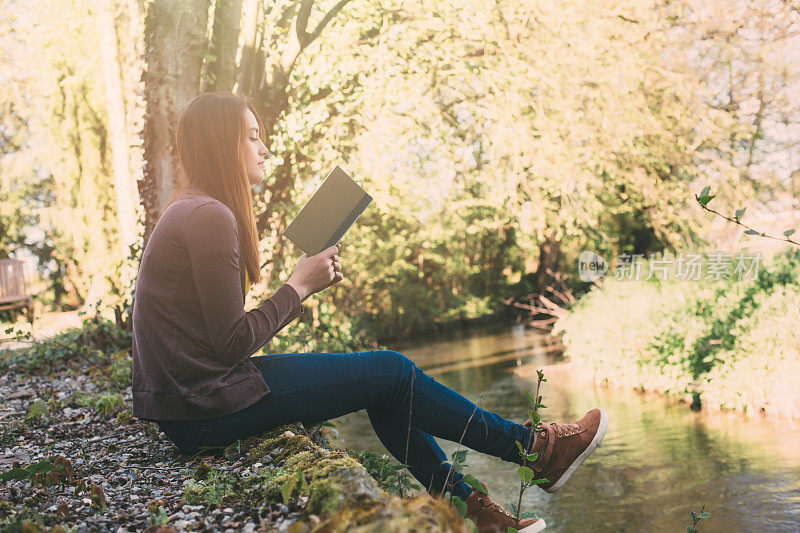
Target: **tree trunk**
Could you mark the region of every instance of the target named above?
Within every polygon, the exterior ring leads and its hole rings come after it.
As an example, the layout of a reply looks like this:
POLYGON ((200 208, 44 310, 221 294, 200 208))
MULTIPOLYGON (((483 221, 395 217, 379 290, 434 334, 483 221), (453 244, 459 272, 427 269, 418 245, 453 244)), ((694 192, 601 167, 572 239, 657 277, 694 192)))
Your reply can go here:
POLYGON ((143 135, 145 164, 143 178, 138 185, 145 212, 145 226, 144 243, 148 240, 159 215, 177 189, 182 180, 174 142, 174 137, 180 112, 187 103, 197 95, 200 89, 200 77, 203 58, 206 50, 209 0, 156 0, 148 5, 145 22, 145 57, 146 67, 143 75, 146 106, 143 135))
MULTIPOLYGON (((180 183, 180 171, 174 147, 174 131, 180 110, 200 91, 202 61, 208 42, 207 34, 209 0, 155 0, 148 7, 145 23, 145 54, 146 68, 144 74, 146 110, 144 129, 144 175, 138 186, 145 211, 145 229, 144 240, 146 244, 158 217, 180 183)), ((242 0, 217 0, 211 39, 214 58, 207 71, 214 79, 205 88, 209 90, 229 90, 237 80, 237 92, 252 97, 264 123, 264 136, 268 138, 273 134, 280 115, 289 108, 288 87, 291 73, 298 57, 309 44, 315 40, 349 0, 340 0, 327 11, 313 29, 309 30, 308 23, 315 0, 304 0, 287 3, 283 10, 272 35, 264 36, 258 0, 245 0, 245 27, 241 28, 242 0), (264 49, 274 49, 285 33, 288 28, 288 41, 282 50, 266 62, 264 49), (245 41, 238 70, 234 65, 240 31, 245 41)), ((285 154, 287 161, 270 195, 266 211, 257 219, 260 231, 275 227, 269 219, 272 207, 289 196, 293 183, 289 154, 285 154)))
POLYGON ((110 142, 112 154, 112 171, 114 180, 116 207, 119 230, 120 257, 127 257, 129 246, 136 240, 136 229, 135 202, 133 184, 131 179, 128 143, 126 132, 124 102, 122 87, 115 19, 113 9, 114 5, 110 2, 99 2, 98 7, 98 20, 101 52, 103 60, 103 71, 110 142))
POLYGON ((215 5, 213 27, 211 42, 211 55, 206 76, 208 80, 203 90, 208 92, 231 91, 235 82, 236 58, 240 29, 242 6, 242 0, 216 0, 215 5))
POLYGON ((545 287, 551 285, 554 280, 553 276, 547 271, 558 272, 558 265, 561 259, 560 243, 555 238, 552 232, 548 232, 543 243, 541 244, 540 249, 539 264, 535 275, 536 289, 540 294, 544 292, 545 287))

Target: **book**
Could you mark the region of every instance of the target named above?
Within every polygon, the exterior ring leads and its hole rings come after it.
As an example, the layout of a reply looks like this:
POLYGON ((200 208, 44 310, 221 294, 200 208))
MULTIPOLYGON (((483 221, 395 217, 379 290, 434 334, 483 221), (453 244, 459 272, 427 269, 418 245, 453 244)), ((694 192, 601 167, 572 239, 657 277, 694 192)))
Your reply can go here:
POLYGON ((373 198, 360 187, 338 164, 328 175, 320 186, 284 231, 282 235, 293 242, 309 256, 314 255, 338 243, 343 236, 371 202, 373 198))

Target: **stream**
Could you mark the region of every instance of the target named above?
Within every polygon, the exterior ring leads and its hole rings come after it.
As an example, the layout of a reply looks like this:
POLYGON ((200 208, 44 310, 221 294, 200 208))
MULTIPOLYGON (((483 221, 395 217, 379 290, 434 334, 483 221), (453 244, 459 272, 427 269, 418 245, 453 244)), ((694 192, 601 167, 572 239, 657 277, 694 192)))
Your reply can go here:
MULTIPOLYGON (((557 493, 549 494, 535 487, 525 492, 522 508, 545 518, 548 532, 621 531, 642 532, 659 531, 685 532, 692 512, 704 504, 711 517, 698 523, 699 532, 778 531, 800 532, 800 424, 783 419, 755 419, 733 412, 693 412, 685 405, 631 391, 605 389, 570 376, 569 365, 561 364, 559 349, 547 345, 543 335, 519 325, 502 325, 454 335, 451 339, 390 346, 415 361, 429 375, 483 407, 520 424, 527 416, 523 390, 534 391, 535 379, 517 375, 513 369, 527 365, 545 369, 548 381, 542 385, 543 421, 573 422, 597 405, 610 413, 611 423, 602 444, 557 493)), ((472 450, 468 454, 466 471, 486 483, 492 500, 503 505, 518 498, 519 484, 515 465, 472 450)), ((338 446, 388 453, 374 434, 364 410, 332 420, 340 436, 338 446)), ((436 438, 449 458, 458 444, 436 438)))

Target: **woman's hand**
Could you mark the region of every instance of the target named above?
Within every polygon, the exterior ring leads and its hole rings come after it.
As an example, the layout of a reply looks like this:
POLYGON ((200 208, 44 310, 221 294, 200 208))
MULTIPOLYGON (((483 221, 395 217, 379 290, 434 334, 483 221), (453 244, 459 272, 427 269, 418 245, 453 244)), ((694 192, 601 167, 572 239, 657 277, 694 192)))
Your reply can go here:
POLYGON ((317 254, 309 257, 305 254, 299 259, 287 283, 296 290, 302 301, 311 295, 339 282, 343 279, 338 253, 341 245, 337 244, 328 248, 317 254))

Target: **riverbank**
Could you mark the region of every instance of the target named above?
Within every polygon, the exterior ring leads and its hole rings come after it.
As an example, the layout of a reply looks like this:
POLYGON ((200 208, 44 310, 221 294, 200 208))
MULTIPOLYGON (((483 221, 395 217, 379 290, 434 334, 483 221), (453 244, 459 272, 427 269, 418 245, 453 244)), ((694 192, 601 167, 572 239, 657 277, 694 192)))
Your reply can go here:
POLYGON ((732 409, 754 416, 765 414, 800 419, 800 334, 797 325, 800 321, 800 251, 788 250, 763 263, 753 278, 687 281, 683 280, 660 280, 644 281, 604 279, 602 288, 596 286, 571 309, 569 315, 556 323, 553 335, 560 336, 576 372, 603 385, 653 392, 680 399, 697 408, 732 409))
POLYGON ((300 423, 279 427, 222 449, 208 450, 200 456, 185 456, 166 438, 155 423, 134 418, 131 413, 131 373, 130 334, 103 320, 87 320, 82 328, 69 330, 30 349, 0 351, 0 530, 40 532, 90 531, 113 532, 141 531, 167 533, 178 531, 327 531, 365 526, 371 530, 416 530, 471 531, 473 527, 443 500, 418 491, 410 476, 389 459, 373 453, 335 448, 320 428, 304 428, 300 423))

